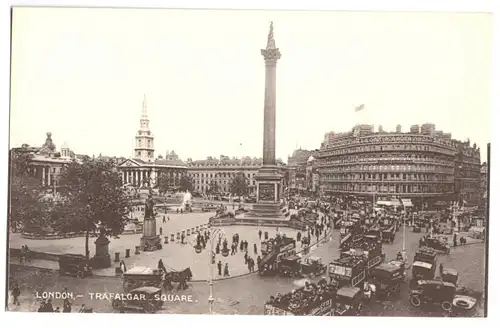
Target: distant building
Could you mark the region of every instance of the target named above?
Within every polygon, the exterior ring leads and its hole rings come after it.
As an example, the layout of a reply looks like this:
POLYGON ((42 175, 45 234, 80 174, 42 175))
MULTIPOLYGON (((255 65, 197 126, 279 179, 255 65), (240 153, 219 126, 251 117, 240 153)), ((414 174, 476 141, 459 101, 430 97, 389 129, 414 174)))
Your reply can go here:
POLYGON ((308 190, 307 183, 307 174, 306 169, 309 158, 313 155, 313 151, 303 149, 299 148, 294 151, 292 155, 288 157, 287 166, 289 178, 288 179, 288 188, 290 192, 304 192, 308 190))
POLYGON ((318 161, 312 156, 311 155, 307 162, 306 171, 306 184, 307 190, 312 192, 314 193, 319 192, 319 178, 318 161))
POLYGON ((327 194, 354 194, 371 197, 375 194, 382 196, 394 196, 413 199, 416 204, 420 200, 429 202, 445 199, 455 200, 460 199, 470 204, 477 204, 479 200, 480 178, 480 150, 475 144, 471 146, 469 141, 463 142, 451 138, 451 134, 445 134, 441 131, 436 131, 434 124, 412 125, 409 133, 401 132, 401 126, 397 125, 396 132, 375 132, 372 125, 357 125, 350 132, 340 133, 327 133, 319 151, 314 156, 318 163, 321 190, 327 194))
POLYGON ((480 193, 480 197, 484 200, 486 200, 488 196, 488 166, 487 162, 483 162, 481 166, 481 170, 480 193))
POLYGON ((166 153, 165 159, 160 155, 155 160, 154 136, 149 127, 149 120, 147 114, 146 96, 144 98, 140 120, 140 127, 135 137, 134 157, 124 160, 118 164, 118 169, 122 174, 123 184, 138 187, 152 187, 156 186, 158 177, 162 174, 166 174, 170 182, 169 187, 173 189, 178 188, 181 177, 187 174, 187 165, 178 156, 174 151, 166 153))
POLYGON ((21 147, 13 148, 12 151, 31 155, 31 160, 29 169, 31 174, 40 179, 42 186, 49 187, 56 187, 59 179, 59 176, 64 166, 71 162, 73 160, 77 160, 83 157, 85 155, 77 155, 72 151, 65 142, 57 152, 56 146, 52 139, 52 134, 48 132, 44 143, 41 147, 31 146, 24 143, 21 147))
MULTIPOLYGON (((243 174, 246 179, 248 187, 247 193, 251 195, 256 192, 256 187, 255 176, 262 164, 262 159, 248 157, 238 158, 220 155, 219 158, 213 157, 209 157, 204 160, 194 160, 188 159, 187 164, 188 175, 193 183, 194 190, 201 193, 207 193, 213 184, 216 184, 219 192, 231 193, 231 184, 234 177, 238 174, 243 174)), ((276 163, 284 170, 285 165, 279 158, 276 163)))
MULTIPOLYGON (((207 194, 211 185, 215 183, 219 192, 230 192, 231 180, 239 173, 243 173, 247 181, 249 194, 254 193, 256 187, 254 178, 262 163, 262 159, 246 157, 239 159, 222 155, 218 158, 210 157, 204 160, 192 160, 182 161, 174 151, 166 152, 165 157, 160 155, 155 159, 154 137, 149 128, 146 103, 144 99, 140 121, 140 128, 135 137, 136 143, 134 151, 135 157, 124 160, 118 165, 124 184, 139 187, 156 187, 158 178, 162 174, 166 174, 169 180, 169 188, 177 189, 182 176, 187 175, 191 180, 194 191, 207 194)), ((285 164, 278 158, 277 165, 284 168, 285 164)))

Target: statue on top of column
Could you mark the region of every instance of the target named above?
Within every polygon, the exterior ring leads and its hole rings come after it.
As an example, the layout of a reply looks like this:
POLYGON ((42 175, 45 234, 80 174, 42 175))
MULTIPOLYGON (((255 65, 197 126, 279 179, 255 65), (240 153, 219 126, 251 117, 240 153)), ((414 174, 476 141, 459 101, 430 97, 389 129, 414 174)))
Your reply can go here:
POLYGON ((275 43, 273 31, 273 23, 271 20, 270 25, 270 27, 268 36, 267 47, 265 48, 270 49, 274 49, 276 48, 275 43))
POLYGON ((154 201, 152 197, 152 194, 149 194, 148 198, 145 203, 145 214, 144 218, 147 219, 154 219, 155 215, 154 214, 154 201))

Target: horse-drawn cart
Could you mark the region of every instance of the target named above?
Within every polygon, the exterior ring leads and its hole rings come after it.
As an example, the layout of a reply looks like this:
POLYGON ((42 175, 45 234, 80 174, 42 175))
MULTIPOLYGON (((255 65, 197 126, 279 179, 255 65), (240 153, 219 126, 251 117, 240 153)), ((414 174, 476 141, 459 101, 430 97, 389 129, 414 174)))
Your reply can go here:
POLYGON ((123 275, 123 287, 125 292, 128 292, 137 288, 142 287, 154 287, 161 288, 163 283, 164 277, 163 272, 158 269, 153 269, 145 267, 134 267, 127 271, 123 275))

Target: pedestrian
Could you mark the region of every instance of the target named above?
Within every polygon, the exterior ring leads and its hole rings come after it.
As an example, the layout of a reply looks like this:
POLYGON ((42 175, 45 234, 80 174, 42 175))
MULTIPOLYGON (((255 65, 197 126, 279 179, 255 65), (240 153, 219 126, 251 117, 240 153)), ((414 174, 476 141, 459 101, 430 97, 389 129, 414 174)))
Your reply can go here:
POLYGON ((170 221, 169 215, 168 217, 167 215, 167 220, 170 221))
POLYGON ((254 242, 254 254, 257 254, 258 253, 257 248, 257 246, 254 242))
POLYGON ((162 259, 159 259, 158 264, 158 270, 160 270, 164 272, 165 274, 167 271, 163 263, 162 259))
POLYGON ((217 264, 218 271, 218 275, 221 276, 222 274, 222 264, 220 260, 219 261, 217 264))
POLYGON ((229 272, 228 263, 226 263, 224 267, 224 277, 228 277, 230 276, 229 272))
POLYGON ((444 268, 443 264, 441 263, 439 267, 440 275, 441 278, 443 276, 444 268))
POLYGON ((38 309, 38 312, 45 312, 45 307, 46 305, 45 300, 42 300, 38 309))
MULTIPOLYGON (((184 244, 185 242, 184 243, 185 237, 184 231, 181 235, 181 244, 184 244)), ((204 242, 203 244, 205 244, 204 242)))
POLYGON ((61 312, 66 313, 70 313, 71 311, 71 304, 68 299, 64 299, 63 304, 63 311, 61 312))
POLYGON ((159 234, 162 235, 163 235, 163 230, 161 226, 159 229, 159 234))
POLYGON ((260 240, 262 236, 262 232, 259 228, 258 234, 259 236, 259 240, 260 240))
POLYGON ((248 264, 248 260, 249 256, 248 258, 248 252, 246 252, 244 256, 245 264, 248 264))
POLYGON ((45 305, 43 313, 44 312, 54 312, 53 306, 52 304, 52 300, 50 299, 48 299, 47 303, 45 305))
POLYGON ((163 217, 163 221, 161 222, 166 223, 166 218, 164 214, 163 217))
POLYGON ((244 249, 246 253, 248 250, 248 241, 245 240, 244 243, 244 249))
POLYGON ((240 243, 240 251, 243 251, 244 247, 244 244, 243 239, 240 243))
POLYGON ((457 247, 457 235, 455 232, 453 239, 453 246, 456 247, 457 247))
POLYGON ((18 299, 20 295, 20 289, 17 283, 15 283, 12 290, 13 304, 19 306, 20 304, 18 299))

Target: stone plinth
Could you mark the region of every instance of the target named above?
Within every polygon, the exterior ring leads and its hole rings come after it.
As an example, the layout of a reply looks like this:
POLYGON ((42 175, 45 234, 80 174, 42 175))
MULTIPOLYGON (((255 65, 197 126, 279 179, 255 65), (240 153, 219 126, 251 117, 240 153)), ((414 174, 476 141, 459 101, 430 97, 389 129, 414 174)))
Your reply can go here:
POLYGON ((281 181, 282 177, 278 172, 276 166, 263 166, 259 171, 255 178, 257 187, 257 203, 253 205, 252 210, 245 214, 245 217, 252 218, 267 218, 271 219, 280 218, 285 218, 286 211, 280 203, 281 181))
POLYGON ((162 248, 162 245, 160 236, 156 234, 156 220, 153 218, 148 218, 143 220, 143 235, 140 242, 140 247, 142 251, 154 251, 162 248))
POLYGON ((109 245, 110 241, 107 237, 100 235, 95 242, 96 248, 95 257, 94 255, 93 262, 93 268, 99 269, 103 268, 107 268, 111 267, 111 258, 109 252, 109 245))

